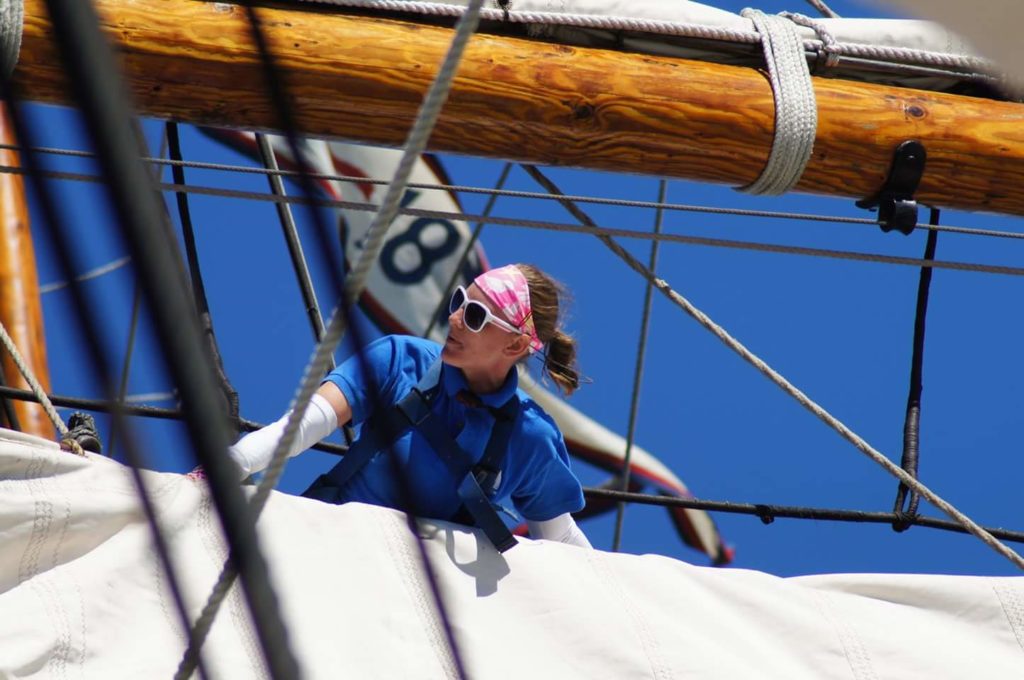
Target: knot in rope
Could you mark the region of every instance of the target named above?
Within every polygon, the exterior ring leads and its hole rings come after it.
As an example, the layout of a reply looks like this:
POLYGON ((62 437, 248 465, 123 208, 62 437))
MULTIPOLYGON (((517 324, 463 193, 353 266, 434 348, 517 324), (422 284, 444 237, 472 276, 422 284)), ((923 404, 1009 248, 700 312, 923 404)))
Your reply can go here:
POLYGON ((14 70, 19 58, 22 37, 24 10, 24 0, 0 0, 0 67, 6 77, 10 77, 14 70))
POLYGON ((60 441, 60 446, 61 450, 69 452, 81 457, 85 457, 86 455, 85 451, 77 439, 69 435, 63 437, 60 441))
POLYGON ((817 127, 817 110, 814 90, 804 53, 803 43, 792 21, 780 16, 769 16, 758 10, 748 8, 740 12, 742 16, 751 20, 760 37, 775 101, 775 133, 768 160, 760 175, 754 182, 739 190, 756 195, 780 195, 792 189, 800 179, 812 153, 817 127))
POLYGON ((915 510, 908 512, 898 509, 893 512, 895 517, 895 518, 891 525, 894 532, 901 533, 907 530, 916 523, 918 516, 915 510))
POLYGON ((779 15, 798 25, 813 29, 821 42, 821 44, 817 49, 817 56, 815 60, 815 72, 819 71, 819 66, 829 69, 837 67, 841 59, 838 41, 826 25, 820 21, 799 13, 784 12, 779 15))

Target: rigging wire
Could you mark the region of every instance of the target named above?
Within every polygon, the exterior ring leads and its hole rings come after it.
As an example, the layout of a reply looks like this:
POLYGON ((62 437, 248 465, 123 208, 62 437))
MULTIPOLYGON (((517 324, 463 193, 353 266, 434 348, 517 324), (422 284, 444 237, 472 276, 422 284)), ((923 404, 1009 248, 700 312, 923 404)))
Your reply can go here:
MULTIPOLYGON (((224 369, 223 362, 214 330, 196 245, 195 233, 187 193, 177 191, 175 195, 185 248, 187 265, 192 285, 192 296, 201 329, 209 349, 221 396, 225 399, 232 428, 237 435, 237 422, 239 415, 239 397, 224 369)), ((173 159, 182 160, 182 155, 177 122, 169 121, 165 125, 165 132, 168 142, 170 155, 173 159)), ((184 170, 181 166, 172 166, 172 174, 175 184, 186 185, 184 170)))
MULTIPOLYGON (((396 214, 413 166, 420 156, 445 101, 466 44, 476 28, 482 0, 472 0, 459 23, 443 62, 425 97, 408 137, 397 169, 380 208, 375 214, 364 240, 364 250, 355 266, 343 282, 336 276, 336 283, 342 283, 344 293, 321 342, 317 344, 303 377, 282 437, 276 447, 264 476, 250 502, 257 516, 281 474, 300 419, 310 400, 328 361, 348 325, 358 334, 354 324, 346 324, 349 309, 359 297, 371 265, 376 261, 387 229, 396 214)), ((253 37, 259 50, 272 100, 282 120, 294 158, 302 169, 304 165, 298 142, 297 130, 282 80, 262 30, 257 11, 251 6, 246 8, 253 37)), ((415 519, 410 511, 407 515, 410 529, 415 536, 421 565, 427 577, 434 603, 439 614, 448 656, 445 661, 459 677, 465 678, 465 668, 426 549, 415 530, 415 519)), ((230 565, 226 565, 193 631, 207 631, 231 582, 230 565)), ((405 498, 411 498, 407 481, 394 456, 389 456, 405 498)), ((319 212, 313 210, 322 242, 321 254, 326 257, 330 250, 319 212)), ((309 177, 304 174, 302 184, 306 197, 311 203, 316 191, 309 177)), ((176 677, 188 678, 190 644, 176 677)), ((357 353, 364 379, 369 375, 362 352, 357 353)))
MULTIPOLYGON (((482 20, 511 23, 549 25, 656 34, 750 45, 760 44, 761 36, 755 31, 674 21, 603 15, 532 11, 510 11, 487 8, 480 13, 482 20)), ((973 71, 997 72, 996 65, 988 59, 967 55, 953 54, 909 48, 846 42, 837 44, 834 48, 837 54, 888 61, 896 68, 907 63, 949 67, 973 71)), ((410 0, 291 0, 293 4, 327 5, 339 8, 344 7, 449 17, 459 17, 466 11, 465 6, 410 0)), ((821 39, 803 39, 804 48, 813 58, 821 47, 821 39)))
MULTIPOLYGON (((895 464, 806 395, 737 340, 684 297, 670 287, 666 281, 658 278, 611 238, 606 236, 597 237, 632 269, 652 283, 674 303, 706 329, 716 336, 728 347, 753 366, 780 388, 872 460, 962 525, 984 543, 1024 570, 1024 558, 994 537, 953 506, 895 464)), ((534 166, 524 165, 524 169, 539 183, 554 194, 560 193, 558 187, 534 166)), ((585 225, 593 224, 592 220, 572 202, 566 201, 563 206, 585 225)))
MULTIPOLYGON (((478 241, 486 222, 482 220, 477 222, 471 235, 444 289, 428 325, 422 337, 429 338, 442 315, 456 286, 457 282, 463 271, 478 241)), ((504 185, 512 168, 512 162, 505 162, 494 187, 500 190, 504 185)), ((485 218, 490 215, 498 197, 497 193, 491 193, 482 213, 485 218)))
MULTIPOLYGON (((777 518, 862 523, 890 524, 899 518, 894 513, 793 506, 716 501, 652 494, 629 492, 605 488, 587 487, 583 492, 588 499, 600 499, 656 506, 671 507, 756 516, 765 524, 770 524, 777 518)), ((964 534, 970 533, 962 524, 945 519, 917 515, 907 520, 913 525, 964 534)), ((1003 540, 1024 543, 1024 531, 1013 531, 1000 528, 984 527, 990 534, 1003 540)))
MULTIPOLYGON (((87 271, 75 277, 76 282, 83 282, 104 276, 128 265, 131 261, 130 256, 124 256, 87 271)), ((70 283, 66 280, 61 280, 40 286, 40 294, 43 295, 58 291, 68 287, 70 283)))
MULTIPOLYGON (((845 522, 890 524, 898 518, 894 513, 862 511, 858 510, 746 503, 668 496, 656 493, 623 492, 605 487, 584 487, 584 495, 589 499, 664 507, 671 507, 756 516, 767 524, 774 518, 845 522)), ((184 414, 179 410, 147 406, 125 406, 114 402, 51 394, 50 399, 56 406, 108 413, 118 408, 124 415, 161 419, 184 419, 184 414)), ((939 518, 917 515, 909 520, 912 525, 964 534, 968 533, 960 524, 939 518)), ((0 396, 27 401, 38 402, 32 391, 0 386, 0 396)), ((994 527, 985 527, 992 535, 1005 540, 1024 543, 1024 532, 994 527)), ((312 448, 336 455, 344 455, 348 448, 344 446, 322 442, 312 448)), ((266 424, 242 418, 243 430, 252 431, 262 428, 266 424)), ((616 479, 615 486, 621 486, 616 479)))
MULTIPOLYGON (((110 364, 94 323, 93 304, 85 295, 81 285, 74 277, 80 269, 75 261, 75 255, 70 248, 63 216, 58 212, 51 188, 44 178, 34 153, 29 152, 22 155, 27 175, 38 198, 42 219, 38 221, 51 241, 59 265, 68 279, 74 309, 78 317, 86 347, 92 359, 88 364, 92 369, 94 378, 104 386, 108 394, 115 393, 107 380, 110 364)), ((121 434, 131 477, 142 507, 162 572, 166 576, 177 616, 184 632, 189 630, 189 618, 184 602, 177 568, 162 530, 146 481, 140 472, 143 461, 132 428, 116 406, 110 410, 114 426, 121 434)), ((0 73, 0 90, 9 111, 15 136, 29 148, 33 146, 34 131, 22 113, 16 88, 6 74, 0 73)), ((205 664, 200 658, 199 669, 201 677, 208 680, 205 664)))
MULTIPOLYGON (((757 516, 769 524, 772 517, 847 522, 891 523, 898 518, 894 513, 743 503, 679 497, 630 491, 624 494, 621 490, 606 487, 586 487, 583 492, 588 498, 645 505, 662 506, 757 516)), ((55 406, 107 413, 117 410, 124 415, 167 420, 180 420, 184 418, 182 410, 140 405, 127 405, 113 401, 50 394, 49 398, 55 406)), ((917 515, 909 520, 913 525, 968 534, 960 523, 917 515)), ((0 397, 39 403, 37 397, 29 390, 0 386, 0 397)), ((1001 528, 984 527, 997 538, 1024 543, 1024 531, 1014 531, 1001 528)), ((311 448, 335 455, 345 455, 347 446, 321 442, 311 448)), ((242 418, 240 422, 245 431, 256 431, 267 424, 242 418)), ((613 478, 614 486, 621 486, 621 482, 613 478)), ((630 488, 636 488, 632 482, 630 488)))
MULTIPOLYGON (((318 343, 323 339, 325 328, 322 314, 294 218, 288 203, 275 203, 284 236, 314 338, 318 343)), ((266 134, 256 133, 256 139, 261 160, 267 170, 279 170, 276 155, 266 134)), ((267 177, 273 194, 277 196, 287 196, 281 174, 268 173, 267 177)), ((330 368, 334 367, 333 359, 330 364, 330 368)))
MULTIPOLYGON (((910 384, 905 414, 901 467, 914 478, 918 477, 921 401, 923 386, 923 359, 925 347, 925 333, 932 269, 924 267, 920 271, 916 305, 912 350, 910 384)), ((920 498, 918 492, 912 492, 906 505, 908 489, 905 483, 899 482, 893 512, 900 518, 892 524, 893 529, 899 533, 910 527, 908 521, 916 515, 920 498)), ((925 247, 924 260, 934 260, 937 242, 937 232, 929 232, 925 247)), ((930 222, 936 225, 939 221, 940 211, 933 208, 930 212, 930 222)))
MULTIPOLYGON (((98 158, 123 235, 129 245, 150 308, 157 312, 154 316, 157 335, 175 382, 181 391, 187 427, 196 454, 205 469, 211 495, 230 548, 231 556, 240 572, 244 592, 270 674, 275 678, 293 678, 298 676, 298 664, 292 652, 251 514, 234 477, 233 463, 224 456, 228 435, 228 425, 213 376, 212 364, 187 294, 183 269, 170 228, 152 182, 138 158, 145 143, 127 108, 128 97, 111 48, 99 27, 99 20, 92 3, 75 0, 46 0, 46 4, 67 75, 98 152, 98 158)), ((110 366, 98 341, 94 352, 103 365, 99 377, 109 389, 110 366)), ((83 321, 91 326, 102 314, 83 321)))
MULTIPOLYGON (((130 370, 133 359, 137 329, 140 315, 142 290, 137 281, 134 285, 131 316, 124 360, 122 366, 121 377, 117 394, 117 400, 121 405, 125 404, 130 370)), ((107 449, 111 458, 114 458, 114 448, 116 428, 111 423, 111 429, 107 438, 107 449)), ((163 157, 166 152, 169 141, 167 130, 165 126, 161 138, 159 157, 163 157)), ((159 182, 162 178, 163 166, 159 165, 152 169, 154 182, 159 182)))
MULTIPOLYGON (((65 395, 50 394, 49 398, 54 405, 60 408, 68 408, 107 413, 119 412, 126 415, 166 420, 184 420, 186 415, 179 407, 174 409, 133 403, 133 397, 129 397, 124 401, 95 399, 65 395)), ((38 399, 31 391, 7 386, 0 386, 0 396, 38 403, 38 399)), ((312 448, 336 455, 344 455, 349 447, 325 442, 320 442, 312 448)), ((241 429, 247 431, 253 431, 266 427, 266 423, 240 418, 241 429)), ((140 396, 155 398, 171 398, 174 396, 161 393, 140 396)))
MULTIPOLYGON (((630 491, 631 463, 639 405, 639 399, 647 344, 653 293, 653 286, 649 281, 645 283, 642 307, 642 313, 635 364, 634 377, 627 430, 626 445, 621 474, 621 491, 630 491)), ((621 545, 625 507, 625 503, 621 502, 617 504, 612 547, 612 552, 618 552, 621 545)), ((648 268, 651 272, 656 272, 658 259, 659 241, 655 240, 651 244, 648 268)), ((657 210, 653 229, 656 234, 661 232, 663 224, 663 211, 657 210)), ((665 202, 667 190, 667 181, 663 179, 659 181, 659 202, 665 202)))
MULTIPOLYGON (((608 206, 738 216, 843 224, 851 224, 878 227, 878 219, 835 215, 708 206, 567 194, 566 199, 574 202, 608 206)), ((506 197, 554 201, 558 199, 546 193, 438 183, 410 183, 407 188, 462 193, 473 193, 506 197)), ((298 177, 303 173, 293 170, 274 170, 254 167, 186 160, 178 162, 171 159, 145 158, 146 162, 244 174, 276 175, 283 177, 298 177)), ((918 223, 915 229, 1024 240, 1024 233, 998 230, 918 223)), ((386 185, 391 180, 325 173, 309 173, 311 179, 360 184, 386 185)), ((100 178, 93 175, 50 170, 47 177, 86 182, 100 182, 100 178)), ((54 154, 93 157, 90 152, 49 147, 38 147, 37 152, 54 154)), ((239 196, 229 192, 226 197, 252 198, 252 200, 275 201, 279 200, 265 194, 252 193, 239 196)), ((335 205, 329 198, 315 199, 313 204, 322 207, 349 207, 346 205, 335 205)), ((197 190, 192 192, 216 196, 216 188, 197 185, 197 190)), ((22 171, 16 166, 0 165, 0 172, 18 174, 22 171)), ((304 197, 290 197, 282 201, 295 204, 305 204, 304 197)), ((0 144, 0 149, 23 150, 17 145, 0 144)), ((176 186, 164 190, 179 190, 176 186)))
MULTIPOLYGON (((837 250, 665 233, 659 235, 628 229, 601 227, 588 227, 574 224, 446 211, 407 208, 398 208, 398 214, 432 218, 487 222, 494 225, 606 236, 630 238, 753 251, 857 261, 906 266, 925 267, 1024 277, 1024 268, 989 264, 937 260, 837 250)), ((262 193, 162 183, 159 189, 172 192, 183 191, 197 194, 249 200, 296 203, 365 211, 377 210, 377 205, 366 203, 326 199, 310 201, 304 198, 289 196, 279 197, 262 193)), ((101 181, 93 176, 50 171, 43 175, 49 178, 92 181, 101 181)), ((930 231, 950 231, 979 233, 983 231, 926 225, 930 231)), ((1024 234, 1009 232, 990 232, 985 234, 1017 239, 1024 238, 1024 234)), ((0 165, 0 173, 12 170, 0 165)), ((18 174, 24 171, 20 168, 14 168, 18 174)))
POLYGON ((840 15, 833 10, 822 0, 806 0, 809 4, 819 11, 825 18, 840 18, 840 15))
MULTIPOLYGON (((6 351, 21 374, 32 390, 36 394, 43 409, 61 438, 61 443, 73 447, 74 440, 70 436, 67 427, 54 408, 45 391, 37 379, 33 370, 26 363, 14 341, 8 333, 4 324, 0 321, 0 343, 6 351)), ((84 455, 80 447, 72 450, 79 455, 84 455)))

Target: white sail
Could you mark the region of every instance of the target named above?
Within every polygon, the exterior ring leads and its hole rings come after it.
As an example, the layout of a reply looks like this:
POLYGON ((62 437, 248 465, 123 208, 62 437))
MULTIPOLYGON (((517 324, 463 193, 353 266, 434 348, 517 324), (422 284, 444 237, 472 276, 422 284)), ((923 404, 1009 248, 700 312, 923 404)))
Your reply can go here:
MULTIPOLYGON (((422 523, 420 528, 468 678, 654 678, 836 680, 877 678, 1024 679, 1024 578, 861 574, 782 578, 752 571, 698 567, 664 557, 606 553, 528 539, 501 556, 473 531, 450 524, 422 523)), ((184 648, 184 637, 127 469, 101 456, 76 457, 43 440, 0 430, 0 486, 5 500, 0 516, 0 678, 171 678, 184 648)), ((455 678, 455 665, 420 566, 418 548, 400 512, 356 504, 335 506, 275 492, 258 525, 294 650, 307 678, 455 678)), ((204 483, 173 473, 144 473, 179 572, 190 617, 195 618, 216 578, 226 552, 204 483)), ((210 675, 220 678, 265 678, 255 635, 237 585, 222 609, 204 651, 210 675)))

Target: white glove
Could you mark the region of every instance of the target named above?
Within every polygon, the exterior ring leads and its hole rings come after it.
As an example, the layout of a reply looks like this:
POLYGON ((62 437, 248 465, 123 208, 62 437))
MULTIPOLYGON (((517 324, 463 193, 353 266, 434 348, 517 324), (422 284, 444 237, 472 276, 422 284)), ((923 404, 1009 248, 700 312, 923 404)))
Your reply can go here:
MULTIPOLYGON (((269 465, 275 448, 282 437, 291 412, 290 410, 279 420, 259 430, 248 434, 227 449, 229 455, 240 469, 240 481, 253 473, 264 469, 269 465)), ((332 433, 337 428, 337 416, 334 409, 327 400, 318 394, 314 394, 299 424, 298 429, 289 449, 288 456, 292 457, 314 445, 332 433)))
POLYGON ((531 538, 551 540, 582 547, 593 548, 584 534, 575 522, 571 514, 566 513, 550 520, 544 521, 536 521, 526 520, 531 538))

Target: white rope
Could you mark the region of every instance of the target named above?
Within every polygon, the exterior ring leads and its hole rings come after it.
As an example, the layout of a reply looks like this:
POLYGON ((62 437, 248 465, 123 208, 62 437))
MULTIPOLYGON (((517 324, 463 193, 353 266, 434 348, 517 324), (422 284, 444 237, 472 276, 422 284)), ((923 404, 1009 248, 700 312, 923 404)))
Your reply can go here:
MULTIPOLYGON (((600 240, 631 268, 638 273, 702 326, 711 332, 727 346, 835 431, 891 474, 960 524, 968 531, 1023 570, 1024 560, 1021 556, 889 459, 796 387, 679 293, 672 289, 666 281, 658 277, 643 264, 610 237, 599 235, 600 240)), ((560 190, 534 166, 523 166, 532 177, 553 194, 561 194, 560 190)), ((593 220, 569 200, 562 204, 585 226, 594 226, 593 220)))
POLYGON ((815 31, 822 43, 821 53, 825 55, 824 66, 831 69, 840 63, 840 57, 837 51, 838 42, 830 31, 822 22, 802 14, 789 12, 784 12, 779 15, 790 20, 799 25, 810 28, 815 31))
MULTIPOLYGON (((283 472, 289 449, 298 429, 298 424, 327 368, 334 351, 345 333, 346 306, 355 302, 362 291, 369 269, 378 257, 387 230, 397 213, 414 165, 421 155, 448 94, 466 45, 479 24, 479 10, 484 0, 472 0, 461 20, 441 66, 425 97, 408 137, 404 151, 386 195, 369 228, 365 241, 366 245, 359 261, 347 278, 343 299, 333 312, 322 339, 317 345, 305 370, 284 431, 250 503, 254 518, 258 518, 270 494, 283 472)), ((189 649, 200 647, 208 634, 218 611, 237 574, 228 560, 224 565, 210 596, 190 634, 189 649)), ((186 654, 175 675, 175 680, 187 680, 195 668, 186 654)))
POLYGON ((0 0, 0 69, 7 78, 13 73, 19 59, 22 37, 24 9, 22 0, 0 0))
POLYGON ((807 2, 820 12, 824 16, 830 18, 840 18, 840 15, 833 10, 822 0, 807 0, 807 2))
POLYGON ((762 44, 775 102, 775 132, 769 156, 760 176, 741 190, 756 195, 781 195, 792 189, 801 177, 813 150, 817 125, 817 110, 814 89, 802 44, 792 21, 783 17, 767 15, 758 10, 744 9, 741 14, 752 21, 762 37, 762 44))
MULTIPOLYGON (((28 366, 2 322, 0 320, 0 341, 11 357, 16 366, 43 408, 45 412, 64 441, 69 441, 69 432, 43 388, 36 378, 32 369, 28 366)), ((75 452, 81 454, 81 448, 79 447, 75 452)))
MULTIPOLYGON (((550 12, 509 11, 506 18, 505 10, 485 8, 480 11, 480 19, 488 21, 506 21, 510 23, 550 25, 616 31, 627 31, 661 35, 704 39, 744 44, 758 44, 762 40, 758 31, 734 29, 690 23, 623 17, 550 12)), ((978 71, 997 72, 998 68, 992 61, 978 57, 909 48, 888 47, 856 43, 838 43, 835 48, 837 53, 847 56, 877 59, 901 64, 916 63, 978 71)), ((467 9, 463 6, 413 0, 293 0, 301 4, 316 4, 391 12, 403 12, 433 16, 460 17, 467 9)), ((807 51, 818 52, 823 44, 817 39, 805 39, 802 44, 807 51)))
MULTIPOLYGON (((82 282, 94 279, 122 268, 131 262, 131 256, 124 256, 88 271, 74 278, 75 282, 82 282)), ((41 295, 51 293, 66 288, 71 284, 67 281, 57 281, 40 286, 39 291, 41 295)))

